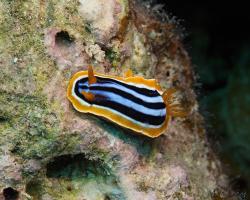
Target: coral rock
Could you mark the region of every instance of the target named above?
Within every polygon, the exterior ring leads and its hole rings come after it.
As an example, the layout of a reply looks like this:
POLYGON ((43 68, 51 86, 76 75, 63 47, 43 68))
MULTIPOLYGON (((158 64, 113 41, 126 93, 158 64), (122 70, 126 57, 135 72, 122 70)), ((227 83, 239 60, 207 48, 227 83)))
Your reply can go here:
POLYGON ((229 193, 222 188, 228 188, 227 178, 223 173, 219 162, 207 144, 202 116, 198 113, 198 104, 192 87, 194 76, 189 57, 182 45, 180 35, 173 20, 160 21, 149 7, 136 1, 119 0, 41 1, 15 1, 1 0, 0 5, 0 160, 0 199, 85 199, 89 200, 112 199, 160 200, 173 199, 213 199, 214 195, 222 197, 229 193), (66 91, 69 79, 75 72, 86 69, 91 64, 96 72, 120 76, 130 67, 135 74, 150 78, 155 78, 163 88, 178 87, 183 106, 190 112, 185 119, 172 119, 168 128, 160 137, 153 139, 147 138, 95 116, 77 112, 67 100, 66 91))

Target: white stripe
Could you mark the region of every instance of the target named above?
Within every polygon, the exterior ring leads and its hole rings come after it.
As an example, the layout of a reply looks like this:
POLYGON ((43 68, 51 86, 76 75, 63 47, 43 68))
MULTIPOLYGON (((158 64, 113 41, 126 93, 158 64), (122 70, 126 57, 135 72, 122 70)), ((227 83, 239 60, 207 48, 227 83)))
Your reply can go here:
MULTIPOLYGON (((149 128, 155 128, 155 129, 159 128, 163 125, 164 121, 161 125, 152 125, 144 123, 137 121, 132 118, 128 117, 128 116, 121 113, 117 111, 110 108, 108 108, 106 107, 93 104, 93 105, 88 104, 88 103, 79 97, 74 93, 74 90, 72 90, 72 96, 74 96, 74 98, 78 100, 82 105, 90 107, 91 106, 104 109, 112 112, 117 115, 130 121, 142 127, 149 128)), ((81 110, 79 110, 73 103, 73 105, 75 108, 77 110, 81 112, 83 111, 81 110)))
MULTIPOLYGON (((166 110, 165 108, 161 109, 154 109, 148 108, 144 106, 134 102, 128 99, 121 97, 121 96, 111 92, 103 91, 97 90, 99 91, 92 90, 91 93, 95 94, 93 95, 97 95, 104 96, 108 100, 124 105, 128 107, 128 109, 132 108, 138 112, 148 115, 154 116, 158 116, 161 117, 166 115, 166 110)), ((83 91, 88 92, 88 90, 84 90, 80 89, 80 94, 82 90, 83 91)))
POLYGON ((161 125, 152 125, 143 123, 135 120, 115 110, 105 107, 97 105, 92 105, 95 107, 104 109, 112 112, 119 116, 120 116, 138 125, 142 127, 149 128, 155 128, 155 129, 159 128, 163 125, 164 121, 161 125))
POLYGON ((87 106, 88 106, 89 108, 90 104, 83 100, 75 94, 75 90, 74 92, 76 82, 81 79, 85 77, 82 76, 80 77, 74 81, 74 84, 73 82, 71 93, 73 97, 79 101, 82 105, 87 106))
MULTIPOLYGON (((146 86, 144 85, 146 84, 141 84, 128 82, 120 80, 118 80, 114 78, 106 77, 107 76, 94 75, 97 77, 104 78, 117 81, 131 86, 135 86, 139 88, 142 88, 154 91, 155 89, 154 87, 146 86)), ((77 79, 77 80, 88 77, 88 75, 84 75, 80 77, 77 79)), ((153 79, 146 79, 149 80, 155 80, 153 79)), ((157 91, 160 93, 161 93, 161 91, 157 91)))
MULTIPOLYGON (((153 90, 154 92, 155 88, 147 86, 144 85, 146 84, 139 84, 135 83, 127 82, 120 80, 119 80, 112 78, 106 77, 102 77, 105 78, 117 81, 123 83, 124 83, 131 86, 135 86, 139 88, 142 88, 152 90, 153 90)), ((155 80, 153 79, 146 79, 149 80, 155 80)))
MULTIPOLYGON (((124 86, 113 83, 93 83, 95 84, 91 84, 91 86, 95 86, 108 87, 118 89, 122 91, 126 92, 148 103, 159 103, 157 102, 163 103, 163 100, 161 96, 160 95, 155 97, 149 97, 142 94, 140 94, 135 91, 131 89, 129 89, 124 86)), ((88 82, 83 83, 85 84, 78 84, 81 86, 88 86, 88 82)))

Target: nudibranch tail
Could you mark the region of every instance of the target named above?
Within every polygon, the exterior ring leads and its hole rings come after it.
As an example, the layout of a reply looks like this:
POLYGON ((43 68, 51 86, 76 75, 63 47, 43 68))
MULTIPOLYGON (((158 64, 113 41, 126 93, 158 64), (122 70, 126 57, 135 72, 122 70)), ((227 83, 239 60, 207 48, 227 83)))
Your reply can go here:
POLYGON ((185 111, 180 103, 177 103, 177 99, 175 98, 175 94, 177 91, 177 89, 173 88, 169 88, 171 89, 167 89, 162 95, 162 97, 166 105, 168 115, 172 116, 173 117, 186 117, 187 115, 186 111, 185 111))

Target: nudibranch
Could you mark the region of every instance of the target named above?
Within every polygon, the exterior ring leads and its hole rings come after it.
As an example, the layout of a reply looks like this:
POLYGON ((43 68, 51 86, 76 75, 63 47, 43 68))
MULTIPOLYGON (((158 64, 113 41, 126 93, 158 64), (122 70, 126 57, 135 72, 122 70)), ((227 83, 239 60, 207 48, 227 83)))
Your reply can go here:
POLYGON ((133 76, 132 70, 128 70, 124 77, 111 76, 97 73, 94 74, 92 67, 90 65, 87 71, 79 71, 70 79, 67 91, 67 96, 77 111, 85 113, 89 113, 103 117, 121 126, 150 137, 159 137, 167 127, 169 120, 171 116, 183 116, 184 114, 181 110, 179 104, 174 103, 174 99, 173 94, 175 93, 175 89, 168 89, 164 93, 154 79, 145 79, 139 76, 133 76))

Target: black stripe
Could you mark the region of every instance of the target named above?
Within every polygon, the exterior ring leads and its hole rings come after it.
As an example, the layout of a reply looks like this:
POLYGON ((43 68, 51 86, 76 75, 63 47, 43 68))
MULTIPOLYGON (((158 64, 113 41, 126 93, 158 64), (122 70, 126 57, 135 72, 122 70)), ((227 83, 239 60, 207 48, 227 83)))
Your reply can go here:
POLYGON ((146 124, 153 125, 160 125, 164 122, 165 118, 165 116, 154 116, 145 114, 137 111, 122 104, 107 100, 102 100, 104 101, 94 101, 93 104, 99 105, 101 106, 110 108, 119 112, 135 120, 146 124))
POLYGON ((102 99, 102 101, 95 101, 91 102, 86 99, 85 98, 80 92, 79 94, 79 82, 81 81, 77 81, 77 82, 74 89, 75 94, 82 99, 88 103, 105 107, 115 110, 133 119, 140 122, 151 125, 160 125, 164 122, 165 118, 165 116, 154 116, 141 113, 133 109, 121 104, 111 101, 105 100, 107 99, 102 99))
POLYGON ((160 94, 155 90, 151 90, 146 88, 139 88, 135 86, 129 85, 113 79, 109 78, 104 78, 96 76, 97 78, 97 82, 101 84, 104 83, 115 83, 123 86, 127 88, 135 91, 140 94, 150 97, 156 97, 160 94))
MULTIPOLYGON (((89 88, 91 90, 96 90, 107 91, 112 92, 130 100, 134 102, 142 105, 148 108, 155 109, 161 109, 165 108, 165 104, 162 102, 156 103, 152 103, 146 102, 139 98, 133 95, 121 90, 115 88, 109 87, 95 86, 91 86, 90 84, 90 87, 86 86, 79 86, 78 83, 78 82, 84 84, 86 81, 87 83, 88 77, 81 79, 76 83, 76 87, 77 86, 81 88, 81 89, 85 89, 89 88)), ((109 83, 116 82, 112 79, 109 79, 109 81, 105 81, 105 83, 109 83)), ((156 96, 153 97, 160 96, 161 95, 157 92, 159 91, 155 91, 156 96)), ((99 84, 104 83, 104 81, 98 81, 99 84)), ((131 89, 132 91, 132 88, 128 88, 131 89)), ((100 78, 99 76, 98 79, 100 78)), ((151 89, 150 91, 152 91, 151 89)))
MULTIPOLYGON (((157 90, 153 90, 145 88, 139 88, 135 86, 129 85, 116 80, 110 78, 106 78, 95 76, 97 79, 97 83, 101 84, 104 83, 115 83, 119 85, 121 85, 127 88, 135 91, 140 94, 150 97, 155 97, 159 96, 159 94, 157 90)), ((88 81, 88 77, 84 77, 86 78, 83 78, 77 81, 77 84, 78 82, 83 84, 88 81)))
POLYGON ((77 81, 76 83, 77 87, 79 83, 82 83, 83 84, 88 81, 88 77, 84 77, 86 78, 83 78, 77 81))
MULTIPOLYGON (((143 100, 133 95, 121 90, 114 88, 110 87, 94 86, 90 86, 90 92, 91 90, 100 91, 106 91, 111 92, 120 96, 126 99, 128 99, 134 102, 135 103, 142 105, 145 107, 153 109, 163 109, 165 108, 165 104, 162 102, 152 103, 143 101, 143 100)), ((85 88, 80 87, 83 89, 85 88)), ((87 89, 86 87, 85 89, 87 89)), ((158 95, 159 97, 159 94, 158 95)))

